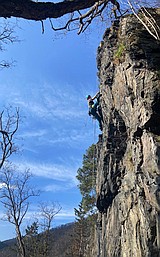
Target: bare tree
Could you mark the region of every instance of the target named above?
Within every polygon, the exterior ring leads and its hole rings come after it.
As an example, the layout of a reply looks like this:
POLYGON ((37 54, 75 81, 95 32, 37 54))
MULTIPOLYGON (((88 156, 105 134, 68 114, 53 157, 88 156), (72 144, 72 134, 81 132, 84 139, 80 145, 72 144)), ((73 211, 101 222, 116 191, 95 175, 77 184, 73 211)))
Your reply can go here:
POLYGON ((49 255, 49 250, 51 245, 50 244, 51 240, 50 239, 50 231, 52 227, 52 223, 56 215, 60 212, 61 208, 61 206, 57 203, 53 202, 51 203, 41 203, 39 207, 40 212, 40 216, 41 222, 40 220, 40 225, 42 228, 42 246, 43 251, 42 256, 48 257, 49 255))
POLYGON ((19 114, 19 108, 16 108, 14 112, 13 109, 14 108, 5 108, 0 114, 0 170, 4 164, 8 159, 11 155, 17 151, 17 148, 14 141, 15 141, 15 136, 19 126, 20 115, 19 114))
POLYGON ((58 203, 53 202, 49 203, 44 202, 40 203, 39 207, 40 213, 40 215, 41 219, 42 217, 42 222, 41 224, 43 228, 44 231, 49 231, 51 228, 54 217, 59 213, 62 208, 58 203))
POLYGON ((0 193, 0 201, 3 205, 6 211, 6 213, 4 219, 14 225, 15 227, 17 239, 18 252, 20 257, 25 257, 25 247, 21 230, 21 226, 24 219, 27 213, 29 205, 29 199, 34 196, 38 196, 38 192, 36 192, 30 187, 29 182, 29 181, 31 177, 31 173, 27 170, 23 173, 18 173, 14 170, 6 167, 1 174, 0 179, 1 186, 0 193))
MULTIPOLYGON (((11 44, 19 41, 16 35, 15 34, 15 29, 16 25, 14 23, 14 25, 6 21, 2 22, 1 21, 0 28, 0 51, 4 51, 6 50, 5 46, 9 44, 11 44)), ((11 67, 14 63, 14 61, 10 61, 2 60, 0 62, 0 69, 7 68, 11 67)))
POLYGON ((39 205, 39 211, 37 215, 36 213, 36 221, 35 221, 29 226, 27 226, 26 233, 24 240, 25 239, 26 250, 27 256, 40 257, 46 257, 51 256, 51 252, 52 244, 53 240, 51 230, 53 221, 56 215, 60 212, 61 208, 60 205, 54 202, 50 203, 44 203, 44 202, 39 205))

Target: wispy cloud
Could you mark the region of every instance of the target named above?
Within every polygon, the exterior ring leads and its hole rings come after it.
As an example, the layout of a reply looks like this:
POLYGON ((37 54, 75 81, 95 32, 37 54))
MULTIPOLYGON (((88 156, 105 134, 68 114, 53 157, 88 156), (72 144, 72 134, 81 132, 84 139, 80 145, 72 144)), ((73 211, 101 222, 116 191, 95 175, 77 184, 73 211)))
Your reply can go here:
MULTIPOLYGON (((80 97, 79 92, 74 85, 61 85, 56 84, 52 85, 43 82, 39 85, 39 89, 37 91, 37 85, 26 85, 25 91, 23 87, 18 87, 17 85, 13 85, 12 88, 8 87, 5 85, 2 86, 5 95, 8 94, 7 101, 12 105, 17 106, 25 112, 26 116, 33 116, 38 118, 49 119, 61 119, 65 120, 77 118, 75 119, 81 119, 85 115, 84 106, 85 106, 84 99, 80 97)), ((4 103, 4 98, 3 101, 4 103)))
POLYGON ((63 207, 62 210, 62 211, 59 212, 56 217, 60 219, 63 219, 67 217, 75 217, 74 211, 73 207, 72 209, 69 209, 63 210, 63 207))
POLYGON ((14 99, 14 104, 18 105, 30 115, 34 115, 34 117, 39 117, 45 119, 51 119, 49 118, 55 119, 59 118, 64 120, 77 118, 78 119, 84 117, 85 113, 83 106, 84 102, 83 101, 79 96, 79 95, 76 91, 72 86, 68 86, 63 85, 63 88, 59 88, 59 85, 49 85, 45 83, 44 84, 40 86, 39 90, 29 89, 26 88, 26 92, 29 96, 29 98, 27 97, 22 96, 18 94, 17 95, 16 99, 14 99), (64 90, 64 86, 65 88, 65 93, 64 90))
POLYGON ((32 137, 30 138, 37 137, 41 137, 47 134, 47 130, 43 129, 38 130, 34 131, 32 130, 23 132, 21 135, 22 138, 29 138, 32 137))
POLYGON ((16 164, 22 172, 23 171, 27 168, 29 168, 32 174, 36 176, 47 178, 58 181, 68 181, 69 185, 72 181, 73 185, 77 185, 75 175, 78 168, 76 164, 74 167, 68 167, 64 165, 53 164, 37 163, 25 162, 21 163, 16 163, 16 164))
MULTIPOLYGON (((21 102, 23 110, 24 110, 31 115, 34 115, 34 117, 37 117, 45 119, 60 119, 67 120, 77 118, 77 119, 81 119, 85 116, 86 112, 82 109, 76 107, 71 101, 69 106, 69 104, 60 103, 60 101, 58 105, 53 104, 49 106, 46 105, 45 101, 40 103, 41 102, 36 102, 31 100, 30 103, 23 103, 21 102)), ((19 102, 16 103, 19 105, 19 102)))
POLYGON ((53 183, 48 185, 43 188, 44 191, 49 192, 53 192, 51 193, 58 192, 63 192, 70 189, 74 188, 77 183, 73 183, 67 182, 69 183, 65 184, 65 188, 64 185, 57 184, 53 183))
POLYGON ((89 137, 90 139, 91 132, 89 131, 84 131, 84 129, 80 130, 80 131, 72 129, 69 131, 57 131, 55 136, 52 138, 46 138, 46 143, 53 145, 54 144, 61 143, 65 143, 72 146, 72 148, 74 143, 79 144, 81 142, 82 144, 85 140, 86 142, 89 137))

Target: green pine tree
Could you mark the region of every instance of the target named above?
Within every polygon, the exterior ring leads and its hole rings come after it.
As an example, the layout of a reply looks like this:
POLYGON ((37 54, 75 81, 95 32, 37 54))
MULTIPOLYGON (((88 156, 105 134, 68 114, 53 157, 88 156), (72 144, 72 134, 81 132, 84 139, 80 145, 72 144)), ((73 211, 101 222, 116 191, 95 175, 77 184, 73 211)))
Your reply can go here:
POLYGON ((39 253, 39 240, 38 229, 39 227, 38 222, 33 222, 29 227, 28 225, 25 231, 26 233, 24 240, 26 249, 26 256, 29 257, 37 257, 39 253))
POLYGON ((87 242, 88 242, 89 231, 88 224, 86 217, 86 211, 84 210, 82 202, 79 202, 81 203, 77 206, 80 208, 76 208, 74 209, 75 211, 76 221, 74 231, 74 239, 75 251, 74 256, 81 257, 85 256, 84 255, 85 250, 87 242))
POLYGON ((96 165, 97 160, 96 155, 96 147, 94 144, 90 146, 84 155, 83 158, 82 168, 80 168, 78 169, 76 178, 78 179, 79 183, 79 185, 78 186, 82 195, 82 203, 83 207, 86 212, 86 213, 90 214, 94 213, 95 208, 96 194, 96 165))

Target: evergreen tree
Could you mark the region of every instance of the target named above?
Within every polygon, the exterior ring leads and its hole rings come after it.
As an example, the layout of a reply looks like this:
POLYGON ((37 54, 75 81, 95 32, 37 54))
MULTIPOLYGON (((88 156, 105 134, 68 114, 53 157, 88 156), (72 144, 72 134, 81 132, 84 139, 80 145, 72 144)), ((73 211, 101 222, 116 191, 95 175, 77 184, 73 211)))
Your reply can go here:
POLYGON ((82 199, 77 209, 75 207, 75 212, 76 220, 74 232, 74 239, 72 245, 72 251, 69 256, 80 257, 84 256, 86 249, 88 242, 89 244, 90 237, 92 234, 96 218, 95 208, 96 196, 96 170, 97 162, 96 151, 96 147, 94 144, 90 146, 86 152, 83 157, 82 167, 78 169, 76 178, 78 179, 79 183, 78 187, 79 187, 82 197, 82 199))
POLYGON ((26 232, 25 239, 26 253, 27 257, 37 257, 39 252, 39 242, 38 227, 39 229, 38 220, 37 222, 33 222, 29 227, 28 225, 25 231, 26 232))
POLYGON ((96 164, 97 160, 96 155, 96 147, 94 144, 90 146, 84 155, 83 158, 82 168, 80 168, 78 169, 76 178, 78 179, 79 183, 79 185, 78 186, 82 195, 82 203, 84 210, 90 214, 94 213, 94 210, 96 198, 96 188, 95 190, 96 182, 96 164))
POLYGON ((74 235, 74 250, 75 248, 74 256, 81 257, 85 256, 84 255, 85 248, 87 243, 87 239, 89 235, 88 223, 86 217, 86 211, 84 210, 82 202, 81 201, 78 207, 80 208, 76 209, 75 207, 74 211, 75 210, 76 221, 74 235))

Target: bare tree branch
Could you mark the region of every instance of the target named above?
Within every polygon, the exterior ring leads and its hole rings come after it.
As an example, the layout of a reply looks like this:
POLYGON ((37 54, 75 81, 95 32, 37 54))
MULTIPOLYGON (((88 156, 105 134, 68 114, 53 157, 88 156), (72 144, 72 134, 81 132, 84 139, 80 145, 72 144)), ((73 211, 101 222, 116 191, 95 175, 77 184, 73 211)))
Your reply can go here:
POLYGON ((85 31, 94 18, 100 16, 105 8, 109 2, 113 4, 120 13, 120 6, 117 0, 73 0, 71 1, 69 0, 56 3, 50 2, 37 2, 26 0, 12 0, 12 3, 8 0, 1 0, 0 11, 0 17, 16 17, 31 20, 41 21, 42 25, 42 33, 44 33, 44 27, 43 20, 50 19, 51 26, 54 31, 61 30, 68 30, 66 31, 75 30, 78 26, 78 34, 85 31), (58 28, 55 28, 51 19, 59 18, 67 14, 71 14, 71 18, 69 18, 65 25, 58 28), (81 9, 84 13, 82 14, 80 13, 81 9), (72 23, 74 26, 76 21, 76 27, 72 26, 72 23))
POLYGON ((5 68, 9 68, 13 66, 14 66, 15 62, 16 61, 9 61, 4 60, 0 61, 0 70, 5 68))
POLYGON ((54 31, 63 30, 71 31, 72 30, 78 29, 78 34, 85 31, 87 28, 96 17, 101 16, 103 11, 107 5, 109 1, 103 0, 95 2, 95 3, 91 8, 82 14, 79 10, 76 12, 71 13, 70 19, 68 19, 65 25, 61 27, 55 28, 51 19, 50 20, 51 26, 54 31), (77 22, 76 25, 75 27, 75 22, 77 22))
POLYGON ((12 23, 5 21, 0 24, 0 50, 5 50, 4 44, 5 45, 7 45, 11 43, 14 43, 19 41, 16 35, 15 34, 15 30, 16 24, 13 25, 12 23))
POLYGON ((12 108, 5 108, 0 114, 0 170, 4 164, 13 153, 17 151, 17 147, 15 145, 14 141, 17 130, 18 130, 20 117, 19 112, 19 108, 16 108, 14 114, 12 108))
MULTIPOLYGON (((120 3, 125 8, 124 13, 131 11, 143 25, 147 30, 155 39, 159 40, 160 35, 158 27, 156 21, 153 16, 146 8, 145 3, 149 6, 150 2, 154 8, 157 4, 158 6, 158 1, 153 0, 152 3, 149 0, 145 1, 140 0, 136 1, 132 0, 86 0, 65 0, 61 2, 56 3, 50 2, 42 2, 27 0, 0 0, 0 17, 8 18, 13 17, 21 18, 30 20, 41 21, 42 25, 42 33, 44 33, 44 26, 43 21, 49 18, 51 26, 54 31, 61 30, 65 30, 69 31, 73 30, 78 29, 78 34, 84 32, 96 17, 100 16, 104 20, 103 16, 104 10, 107 10, 108 5, 111 9, 108 11, 108 15, 113 12, 116 19, 122 16, 122 13, 120 9, 120 3), (70 18, 66 21, 64 26, 56 27, 51 19, 56 19, 66 15, 66 14, 70 14, 70 18), (137 8, 141 10, 141 15, 137 15, 137 8), (117 11, 119 12, 120 16, 117 15, 117 11)), ((4 40, 6 40, 5 35, 0 37, 4 40)))
MULTIPOLYGON (((0 24, 0 51, 2 51, 6 50, 6 45, 14 43, 19 41, 16 35, 15 34, 15 28, 17 25, 10 22, 5 21, 0 24)), ((15 62, 11 60, 12 61, 6 61, 2 60, 1 62, 0 60, 0 69, 7 68, 8 68, 14 65, 15 62)))
MULTIPOLYGON (((146 29, 152 37, 153 36, 156 40, 160 40, 160 28, 157 23, 153 16, 153 10, 151 14, 148 8, 148 11, 147 8, 142 5, 140 5, 140 0, 137 5, 133 4, 131 0, 127 0, 127 2, 129 5, 131 9, 131 10, 136 17, 146 29), (138 6, 138 9, 135 8, 138 6)), ((143 4, 142 2, 141 4, 143 4)))
POLYGON ((64 1, 56 3, 50 2, 38 2, 23 0, 11 0, 13 1, 7 0, 1 0, 0 11, 0 17, 6 17, 4 18, 11 17, 15 17, 22 18, 30 20, 34 20, 39 21, 44 20, 48 18, 56 18, 61 17, 66 14, 74 12, 74 11, 83 10, 91 7, 98 0, 82 0, 64 1))

